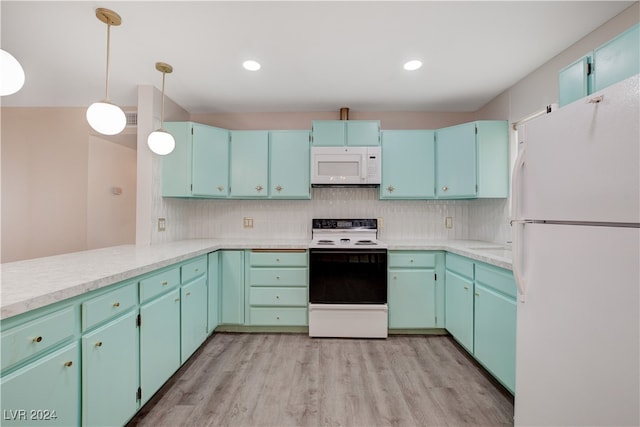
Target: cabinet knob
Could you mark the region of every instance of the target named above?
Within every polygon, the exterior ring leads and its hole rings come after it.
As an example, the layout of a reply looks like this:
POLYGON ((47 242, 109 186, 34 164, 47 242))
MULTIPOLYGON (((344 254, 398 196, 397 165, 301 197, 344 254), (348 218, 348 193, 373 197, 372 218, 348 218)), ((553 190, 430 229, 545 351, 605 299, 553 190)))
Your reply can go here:
POLYGON ((279 295, 276 295, 276 299, 280 299, 279 295))
POLYGON ((196 273, 199 272, 199 268, 196 268, 195 271, 196 273))
POLYGON ((410 263, 413 263, 414 261, 414 259, 410 259, 410 263))
POLYGON ((39 343, 40 342, 44 339, 43 338, 42 336, 37 336, 39 337, 35 337, 33 338, 33 342, 39 343))
POLYGON ((164 281, 160 284, 163 286, 167 286, 168 285, 168 281, 164 281))
POLYGON ((281 185, 276 186, 275 188, 277 192, 281 192, 283 188, 281 185))
POLYGON ((480 295, 480 294, 476 292, 475 295, 477 297, 481 296, 480 295))
POLYGON ((280 276, 278 274, 276 277, 276 280, 280 280, 280 276))
POLYGON ((224 187, 220 186, 217 187, 217 188, 219 192, 222 192, 224 189, 224 187))
POLYGON ((65 362, 64 366, 66 367, 70 367, 74 364, 73 363, 72 361, 69 361, 65 362))
POLYGON ((187 292, 186 295, 186 296, 190 296, 191 294, 191 292, 187 292))
POLYGON ((276 262, 280 262, 280 258, 276 258, 276 262))
POLYGON ((280 316, 277 316, 276 319, 279 320, 280 320, 280 316))
POLYGON ((448 186, 443 186, 442 189, 442 191, 446 192, 447 190, 448 192, 448 186))
POLYGON ((387 192, 388 190, 391 194, 395 189, 391 184, 388 188, 387 186, 387 192))
POLYGON ((114 304, 113 302, 113 307, 117 307, 116 308, 120 306, 120 303, 119 302, 115 302, 114 304))
POLYGON ((397 276, 394 275, 393 278, 395 280, 397 280, 397 276))
POLYGON ((263 189, 264 188, 260 185, 258 185, 254 188, 259 192, 261 192, 263 189))
POLYGON ((95 345, 97 347, 101 347, 103 345, 102 341, 98 341, 95 345))
POLYGON ((464 286, 464 289, 467 290, 470 288, 468 286, 464 286))
POLYGON ((180 298, 176 298, 175 297, 174 302, 179 302, 180 300, 180 298))

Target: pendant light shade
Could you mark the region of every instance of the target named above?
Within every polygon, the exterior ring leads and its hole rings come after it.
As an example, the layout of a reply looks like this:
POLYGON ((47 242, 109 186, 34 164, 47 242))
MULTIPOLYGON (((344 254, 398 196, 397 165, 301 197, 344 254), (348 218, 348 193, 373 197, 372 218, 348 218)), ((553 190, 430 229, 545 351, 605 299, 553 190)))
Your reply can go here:
POLYGON ((87 120, 91 127, 96 131, 102 134, 109 135, 114 135, 119 133, 126 127, 126 116, 122 109, 109 101, 109 76, 110 54, 110 30, 111 26, 119 26, 121 23, 121 17, 116 13, 108 9, 98 8, 96 11, 96 16, 99 20, 107 25, 107 47, 106 70, 106 84, 105 97, 102 101, 93 103, 88 109, 86 114, 87 120))
POLYGON ((157 62, 155 68, 163 74, 162 85, 162 96, 161 119, 161 123, 160 128, 150 133, 148 137, 148 145, 152 152, 159 155, 166 155, 172 152, 175 147, 175 138, 163 128, 164 118, 165 88, 165 75, 172 72, 173 70, 172 66, 162 62, 157 62))
POLYGON ((24 84, 25 78, 25 74, 22 67, 15 57, 14 57, 8 52, 0 48, 0 96, 10 95, 20 90, 24 84))

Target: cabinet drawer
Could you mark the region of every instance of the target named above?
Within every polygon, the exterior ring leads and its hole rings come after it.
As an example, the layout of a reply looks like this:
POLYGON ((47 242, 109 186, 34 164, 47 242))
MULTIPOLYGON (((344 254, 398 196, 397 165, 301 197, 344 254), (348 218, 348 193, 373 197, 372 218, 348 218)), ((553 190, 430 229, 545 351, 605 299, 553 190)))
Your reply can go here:
POLYGON ((476 282, 513 298, 517 298, 517 289, 513 274, 511 271, 489 266, 481 263, 477 263, 476 266, 475 276, 476 282))
POLYGON ((137 305, 137 283, 130 283, 130 284, 90 300, 82 304, 82 330, 84 331, 102 322, 119 315, 124 312, 137 305))
POLYGON ((250 313, 251 325, 274 326, 305 326, 308 324, 307 319, 307 308, 288 308, 251 308, 250 313))
POLYGON ((141 303, 146 301, 180 284, 180 272, 177 267, 154 275, 140 281, 140 297, 141 303))
POLYGON ((306 267, 308 264, 306 250, 301 250, 299 251, 292 251, 282 252, 274 251, 272 252, 252 251, 250 255, 250 266, 302 266, 306 267))
POLYGON ((463 276, 470 278, 474 278, 474 264, 473 260, 460 256, 448 253, 447 252, 446 259, 446 269, 457 273, 463 276))
POLYGON ((436 264, 436 253, 420 251, 401 251, 397 252, 393 251, 388 254, 388 267, 399 267, 408 268, 412 267, 421 268, 435 268, 436 264))
POLYGON ((2 333, 1 338, 1 368, 4 369, 10 367, 31 356, 44 351, 65 340, 73 337, 75 320, 74 311, 74 307, 69 307, 16 327, 2 333))
POLYGON ((308 282, 308 270, 305 268, 289 268, 285 269, 271 268, 251 268, 250 273, 250 286, 306 286, 308 282))
POLYGON ((252 287, 250 290, 250 305, 255 306, 301 306, 306 307, 308 302, 308 297, 307 288, 289 288, 267 287, 252 287))
POLYGON ((207 260, 205 255, 193 261, 189 262, 181 267, 181 275, 182 283, 187 282, 201 275, 206 274, 207 270, 207 260))

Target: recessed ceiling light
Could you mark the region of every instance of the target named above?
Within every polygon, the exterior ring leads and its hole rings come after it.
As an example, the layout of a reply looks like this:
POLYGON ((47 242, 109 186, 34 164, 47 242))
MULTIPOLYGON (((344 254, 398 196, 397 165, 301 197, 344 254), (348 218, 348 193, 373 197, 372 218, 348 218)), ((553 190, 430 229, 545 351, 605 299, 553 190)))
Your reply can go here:
POLYGON ((243 62, 243 67, 248 70, 251 71, 256 71, 260 69, 261 67, 260 63, 254 60, 247 60, 243 62))
POLYGON ((413 60, 406 62, 404 65, 404 69, 408 71, 413 71, 418 69, 422 67, 422 62, 419 60, 413 60))

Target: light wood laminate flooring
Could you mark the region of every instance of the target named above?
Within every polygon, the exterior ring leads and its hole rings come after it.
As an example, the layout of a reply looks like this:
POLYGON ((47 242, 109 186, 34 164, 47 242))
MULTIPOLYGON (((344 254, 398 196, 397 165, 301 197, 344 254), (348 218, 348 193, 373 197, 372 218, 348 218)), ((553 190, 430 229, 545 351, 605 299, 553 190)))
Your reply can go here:
POLYGON ((424 336, 418 335, 390 336, 387 340, 364 339, 313 339, 301 334, 242 334, 220 333, 212 336, 178 372, 142 409, 129 425, 146 426, 464 426, 513 425, 513 397, 485 372, 448 336, 424 336))

